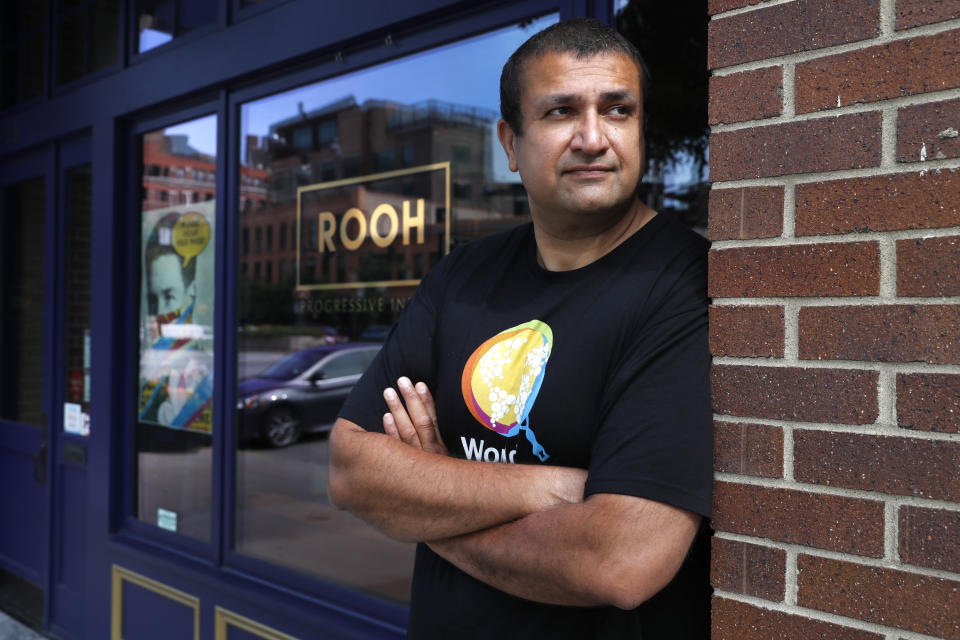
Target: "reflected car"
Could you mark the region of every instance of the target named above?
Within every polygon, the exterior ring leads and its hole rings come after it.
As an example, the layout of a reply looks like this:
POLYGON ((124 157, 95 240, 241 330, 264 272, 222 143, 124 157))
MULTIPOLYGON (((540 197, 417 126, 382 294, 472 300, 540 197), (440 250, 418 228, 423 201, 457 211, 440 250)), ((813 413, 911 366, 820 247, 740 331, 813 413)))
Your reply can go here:
POLYGON ((261 440, 274 447, 286 447, 298 441, 303 434, 330 431, 346 397, 381 348, 380 344, 351 343, 317 346, 294 352, 281 359, 254 377, 240 381, 238 388, 238 412, 239 436, 242 441, 261 440))
POLYGON ((386 340, 392 325, 377 324, 379 325, 373 325, 363 330, 360 335, 360 340, 365 341, 377 341, 382 342, 386 340))

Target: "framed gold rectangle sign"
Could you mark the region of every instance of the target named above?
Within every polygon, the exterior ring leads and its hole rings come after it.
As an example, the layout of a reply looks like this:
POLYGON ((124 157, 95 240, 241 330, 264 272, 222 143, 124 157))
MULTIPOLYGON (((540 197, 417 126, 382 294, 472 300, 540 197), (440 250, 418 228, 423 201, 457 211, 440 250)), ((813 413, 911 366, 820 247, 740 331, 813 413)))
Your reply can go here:
POLYGON ((296 289, 301 291, 400 286, 415 286, 419 281, 408 266, 415 254, 448 253, 450 246, 450 161, 304 186, 297 188, 297 234, 296 289))

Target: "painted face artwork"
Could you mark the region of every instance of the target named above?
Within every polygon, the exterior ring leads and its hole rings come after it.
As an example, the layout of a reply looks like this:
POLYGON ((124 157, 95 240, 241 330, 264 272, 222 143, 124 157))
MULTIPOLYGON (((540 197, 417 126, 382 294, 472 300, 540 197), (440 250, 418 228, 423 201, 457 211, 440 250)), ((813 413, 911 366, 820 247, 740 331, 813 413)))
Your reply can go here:
POLYGON ((538 320, 533 320, 503 331, 482 343, 473 353, 464 367, 461 382, 463 397, 467 407, 476 420, 486 427, 506 437, 514 437, 522 430, 533 447, 533 453, 543 462, 550 457, 537 441, 529 422, 529 417, 544 377, 553 342, 553 332, 547 324, 538 320))

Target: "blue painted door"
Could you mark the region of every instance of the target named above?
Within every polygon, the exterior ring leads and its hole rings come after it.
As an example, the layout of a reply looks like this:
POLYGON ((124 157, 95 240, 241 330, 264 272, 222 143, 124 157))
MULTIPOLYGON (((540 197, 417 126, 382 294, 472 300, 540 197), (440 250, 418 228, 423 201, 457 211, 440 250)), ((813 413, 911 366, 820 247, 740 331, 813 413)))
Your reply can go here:
POLYGON ((49 364, 52 353, 52 231, 54 186, 51 178, 54 165, 52 148, 47 152, 29 157, 22 157, 0 166, 0 523, 0 606, 39 627, 43 616, 43 592, 46 586, 49 556, 49 538, 48 534, 50 495, 48 478, 51 393, 49 364))

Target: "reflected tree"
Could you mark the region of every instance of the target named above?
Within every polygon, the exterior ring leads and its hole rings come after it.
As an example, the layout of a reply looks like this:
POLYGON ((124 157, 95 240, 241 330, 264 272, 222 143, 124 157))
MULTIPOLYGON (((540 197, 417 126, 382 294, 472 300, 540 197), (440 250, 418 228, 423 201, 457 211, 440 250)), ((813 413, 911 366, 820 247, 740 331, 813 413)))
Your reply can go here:
POLYGON ((665 205, 664 196, 668 197, 683 218, 702 218, 703 225, 707 219, 703 186, 691 185, 681 193, 663 194, 663 175, 679 165, 691 164, 694 176, 701 176, 707 163, 709 129, 707 115, 709 72, 707 66, 707 33, 709 17, 706 0, 682 0, 678 2, 663 2, 659 0, 631 0, 616 16, 616 25, 621 34, 637 46, 647 63, 649 74, 645 103, 648 173, 645 181, 647 201, 657 209, 672 208, 665 205), (702 216, 690 210, 691 206, 702 206, 702 216))

